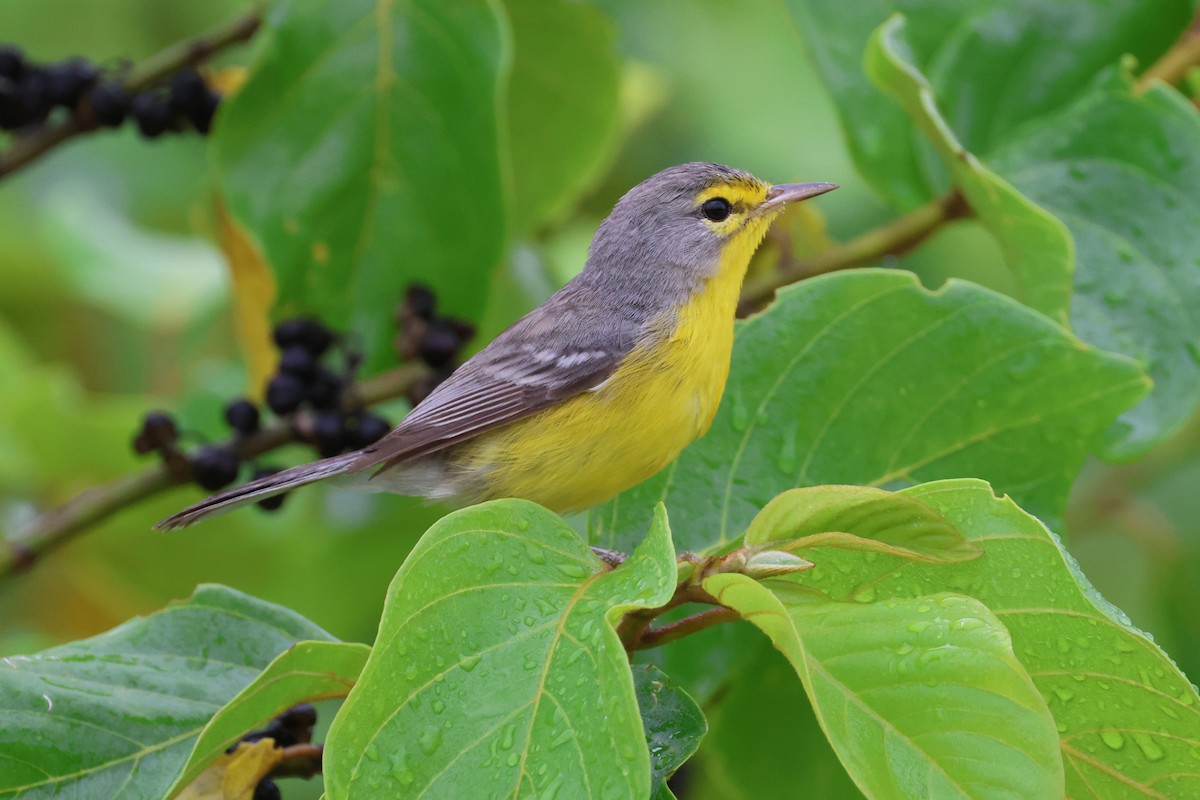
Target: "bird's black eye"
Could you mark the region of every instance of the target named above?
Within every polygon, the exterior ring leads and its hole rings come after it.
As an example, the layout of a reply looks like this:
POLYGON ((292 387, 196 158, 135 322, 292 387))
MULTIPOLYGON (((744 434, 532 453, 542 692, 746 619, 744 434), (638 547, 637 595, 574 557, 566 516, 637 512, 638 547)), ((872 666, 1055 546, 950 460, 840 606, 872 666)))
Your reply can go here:
POLYGON ((732 204, 727 200, 720 197, 714 197, 704 202, 701 207, 701 211, 707 219, 716 222, 724 221, 729 216, 732 211, 732 204))

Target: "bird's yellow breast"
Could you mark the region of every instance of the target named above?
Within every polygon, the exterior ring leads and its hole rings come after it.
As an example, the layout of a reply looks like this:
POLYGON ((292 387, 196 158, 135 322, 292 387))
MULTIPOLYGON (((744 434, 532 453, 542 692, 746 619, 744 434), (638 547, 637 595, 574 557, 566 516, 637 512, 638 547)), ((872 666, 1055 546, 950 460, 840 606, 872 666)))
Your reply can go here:
POLYGON ((647 334, 603 385, 540 413, 485 434, 461 447, 450 469, 482 488, 482 498, 523 497, 562 513, 586 509, 646 479, 673 460, 685 446, 708 429, 717 410, 729 371, 736 303, 749 259, 761 239, 761 231, 748 231, 728 246, 714 275, 683 306, 652 323, 647 334))

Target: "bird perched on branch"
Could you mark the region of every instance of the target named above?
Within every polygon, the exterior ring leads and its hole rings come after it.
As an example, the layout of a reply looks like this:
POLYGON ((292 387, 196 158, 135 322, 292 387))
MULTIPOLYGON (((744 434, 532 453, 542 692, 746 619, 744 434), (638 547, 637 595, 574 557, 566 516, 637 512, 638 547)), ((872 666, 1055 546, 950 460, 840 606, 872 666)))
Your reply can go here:
POLYGON ((222 511, 328 478, 401 494, 467 503, 508 496, 529 499, 561 513, 586 509, 653 475, 708 429, 717 409, 729 371, 736 305, 749 262, 774 218, 790 204, 838 188, 830 183, 768 184, 745 172, 712 163, 689 163, 665 169, 624 194, 597 230, 583 272, 457 369, 384 438, 362 449, 288 469, 209 498, 158 523, 158 529, 176 529, 222 511))

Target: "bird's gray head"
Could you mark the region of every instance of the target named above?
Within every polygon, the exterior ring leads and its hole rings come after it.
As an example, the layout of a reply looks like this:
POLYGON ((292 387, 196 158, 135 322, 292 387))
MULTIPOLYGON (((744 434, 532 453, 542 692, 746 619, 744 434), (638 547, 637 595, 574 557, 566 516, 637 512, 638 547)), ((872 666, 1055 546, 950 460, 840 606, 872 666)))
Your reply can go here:
POLYGON ((590 247, 587 272, 609 280, 618 279, 651 290, 666 283, 693 288, 726 265, 743 271, 774 217, 789 203, 831 190, 834 184, 795 184, 771 185, 746 172, 714 163, 694 162, 671 167, 652 176, 625 193, 598 230, 590 247))

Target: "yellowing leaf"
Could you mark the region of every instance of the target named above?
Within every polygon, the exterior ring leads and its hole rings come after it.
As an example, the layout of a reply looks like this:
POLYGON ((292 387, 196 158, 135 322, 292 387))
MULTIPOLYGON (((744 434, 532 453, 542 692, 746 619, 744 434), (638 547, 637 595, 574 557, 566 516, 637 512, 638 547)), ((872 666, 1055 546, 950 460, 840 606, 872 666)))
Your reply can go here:
POLYGON ((229 213, 221 196, 217 194, 214 198, 214 213, 216 218, 219 242, 228 264, 234 288, 236 332, 247 364, 249 384, 247 394, 257 397, 276 366, 276 356, 271 337, 270 312, 276 297, 275 279, 258 246, 229 213))
POLYGON ((223 754, 179 794, 179 800, 252 800, 255 787, 282 760, 283 750, 275 746, 274 740, 266 738, 250 744, 241 744, 234 753, 223 754))

